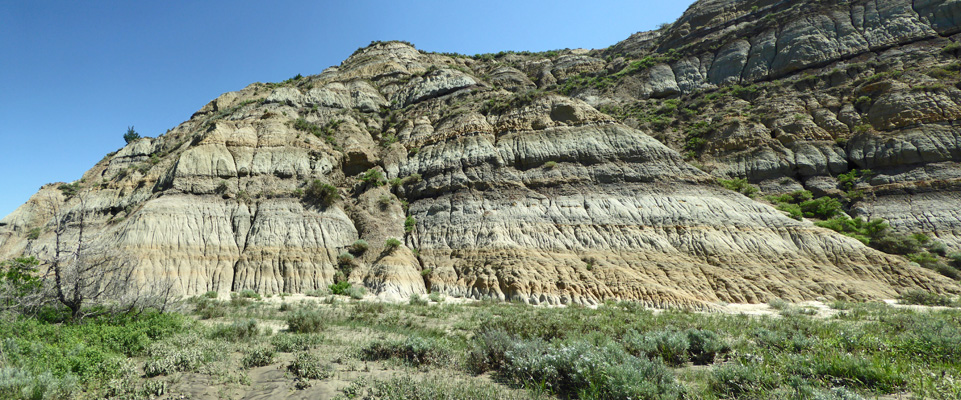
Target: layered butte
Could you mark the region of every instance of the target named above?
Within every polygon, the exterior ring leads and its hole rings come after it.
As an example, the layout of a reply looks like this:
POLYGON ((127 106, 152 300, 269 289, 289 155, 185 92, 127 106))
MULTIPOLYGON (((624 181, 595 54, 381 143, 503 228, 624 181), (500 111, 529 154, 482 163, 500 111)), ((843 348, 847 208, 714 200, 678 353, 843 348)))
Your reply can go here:
POLYGON ((870 180, 859 183, 869 195, 852 205, 851 214, 885 217, 897 230, 930 233, 956 249, 961 225, 956 166, 960 157, 955 101, 961 94, 953 85, 918 91, 903 83, 855 82, 885 66, 913 60, 934 67, 947 62, 924 46, 949 41, 958 24, 941 12, 955 3, 846 2, 826 5, 821 2, 701 1, 669 29, 637 35, 608 49, 469 57, 425 53, 404 42, 376 42, 320 74, 273 84, 255 83, 242 90, 223 94, 165 135, 137 140, 109 155, 71 185, 49 184, 0 223, 0 259, 26 254, 49 260, 54 249, 56 217, 72 222, 64 239, 75 240, 81 213, 89 242, 117 249, 135 260, 141 282, 170 282, 181 295, 251 290, 264 294, 305 292, 345 280, 390 300, 430 292, 477 299, 490 298, 541 304, 595 304, 607 300, 630 300, 652 306, 704 309, 720 302, 764 302, 776 298, 791 300, 892 298, 908 288, 959 294, 958 283, 898 256, 881 253, 852 238, 789 217, 772 207, 717 185, 717 177, 745 177, 771 194, 804 188, 831 194, 840 191, 832 177, 858 167, 877 170, 870 180), (702 105, 681 116, 679 106, 693 105, 712 93, 734 96, 723 102, 702 105), (333 188, 339 198, 329 203, 315 201, 310 192, 323 184, 333 188), (686 149, 685 132, 699 126, 703 147, 686 149), (834 72, 835 63, 848 64, 861 59, 858 71, 834 72), (763 85, 743 97, 729 89, 753 83, 763 85), (360 238, 370 244, 364 253, 351 246, 360 238), (804 20, 777 18, 814 10, 804 20), (870 103, 858 103, 859 93, 871 93, 870 103), (389 238, 399 239, 401 246, 386 246, 389 238))

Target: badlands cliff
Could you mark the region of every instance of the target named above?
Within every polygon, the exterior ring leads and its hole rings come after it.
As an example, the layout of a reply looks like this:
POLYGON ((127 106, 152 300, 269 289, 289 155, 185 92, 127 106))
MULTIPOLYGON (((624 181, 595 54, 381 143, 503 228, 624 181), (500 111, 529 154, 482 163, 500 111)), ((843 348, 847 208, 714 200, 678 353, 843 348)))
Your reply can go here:
POLYGON ((958 294, 959 283, 897 255, 882 253, 855 239, 789 216, 759 196, 753 199, 718 185, 718 179, 745 178, 771 196, 804 190, 844 200, 848 215, 886 219, 896 233, 923 233, 954 251, 961 250, 961 93, 959 89, 961 2, 944 0, 826 1, 703 0, 696 3, 671 27, 637 34, 607 49, 467 56, 423 52, 404 42, 376 42, 321 73, 273 84, 256 83, 238 91, 223 94, 162 136, 134 141, 106 157, 71 185, 49 184, 0 223, 0 259, 25 254, 51 256, 53 214, 84 215, 93 240, 133 256, 141 279, 167 279, 183 295, 251 289, 264 294, 316 290, 343 279, 388 299, 437 290, 448 295, 553 304, 592 304, 614 298, 663 307, 709 308, 716 302, 763 302, 773 299, 887 299, 908 288, 958 294), (329 204, 307 200, 306 192, 320 184, 334 186, 338 199, 329 204), (872 171, 846 186, 836 178, 855 169, 872 171), (369 250, 342 257, 359 238, 371 244, 369 250), (384 246, 389 237, 403 242, 395 249, 384 246))

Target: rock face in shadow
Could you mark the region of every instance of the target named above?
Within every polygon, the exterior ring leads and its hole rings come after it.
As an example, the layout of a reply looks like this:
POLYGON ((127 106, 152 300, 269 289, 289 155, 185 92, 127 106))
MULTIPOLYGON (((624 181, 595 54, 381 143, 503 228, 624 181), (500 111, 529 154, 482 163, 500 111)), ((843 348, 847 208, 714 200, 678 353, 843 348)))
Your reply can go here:
POLYGON ((606 50, 464 56, 424 53, 403 42, 376 42, 320 74, 223 94, 165 135, 135 141, 97 163, 70 191, 49 184, 0 224, 0 257, 51 255, 55 237, 51 229, 55 215, 85 216, 90 240, 116 247, 136 258, 141 277, 168 279, 182 295, 251 289, 264 294, 304 292, 346 280, 390 301, 435 290, 452 296, 523 301, 536 304, 595 304, 607 300, 630 300, 653 306, 708 309, 718 302, 765 302, 777 297, 790 300, 891 298, 907 288, 959 294, 957 282, 807 221, 795 221, 774 208, 718 186, 715 177, 746 177, 756 182, 786 180, 763 188, 813 188, 838 194, 832 177, 853 167, 879 170, 865 189, 871 194, 851 211, 885 218, 898 230, 931 232, 950 244, 958 244, 959 214, 940 206, 947 198, 955 203, 959 139, 953 122, 960 90, 947 85, 918 88, 895 79, 872 78, 889 64, 911 61, 940 68, 943 52, 926 49, 956 29, 942 10, 952 4, 932 2, 818 5, 814 2, 701 1, 667 30, 636 35, 606 50), (877 65, 826 73, 830 65, 855 57, 877 65), (779 77, 791 83, 744 86, 779 77), (686 148, 692 137, 703 139, 695 150, 686 148), (813 79, 797 75, 813 68, 819 71, 813 79), (353 245, 360 239, 370 244, 365 250, 353 245))

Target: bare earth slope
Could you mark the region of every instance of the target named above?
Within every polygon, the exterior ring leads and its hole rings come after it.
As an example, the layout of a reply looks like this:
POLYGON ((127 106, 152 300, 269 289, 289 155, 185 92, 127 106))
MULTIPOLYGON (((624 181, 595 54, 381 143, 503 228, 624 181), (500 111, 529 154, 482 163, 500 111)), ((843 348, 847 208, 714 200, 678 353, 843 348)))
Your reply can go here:
MULTIPOLYGON (((796 84, 770 97, 760 94, 755 107, 779 107, 758 123, 726 116, 723 105, 706 105, 701 115, 675 119, 659 128, 611 108, 639 110, 663 106, 658 97, 671 96, 694 103, 696 93, 728 83, 765 79, 856 55, 857 51, 788 57, 794 67, 777 67, 777 57, 760 72, 703 73, 684 86, 677 78, 685 61, 701 72, 731 69, 700 52, 712 36, 738 31, 741 2, 699 2, 669 31, 640 34, 607 50, 474 57, 423 53, 402 42, 375 43, 321 74, 274 84, 256 84, 222 95, 163 136, 135 141, 105 158, 75 183, 77 194, 50 184, 0 223, 0 259, 26 253, 49 258, 53 244, 52 217, 57 210, 87 217, 88 234, 135 257, 142 279, 171 279, 182 295, 251 289, 261 293, 301 292, 326 287, 342 277, 387 299, 434 291, 458 296, 556 304, 593 304, 608 299, 635 300, 652 306, 707 308, 718 302, 763 302, 776 297, 792 300, 889 298, 909 287, 958 294, 959 284, 897 256, 880 253, 854 239, 788 217, 773 208, 716 185, 714 176, 685 162, 676 133, 699 120, 718 122, 707 150, 700 148, 699 161, 716 165, 715 176, 745 176, 757 182, 788 177, 794 186, 847 169, 850 162, 881 164, 907 154, 880 155, 892 140, 906 144, 914 131, 957 136, 951 123, 930 128, 879 116, 878 129, 857 136, 842 122, 830 133, 816 121, 838 121, 843 100, 800 94, 796 84), (327 207, 303 195, 315 180, 335 186, 341 199, 327 207), (662 54, 687 42, 658 62, 617 75, 615 63, 629 64, 630 54, 662 54), (815 116, 804 123, 781 124, 779 115, 804 105, 815 116), (350 261, 340 256, 357 238, 370 242, 370 249, 350 261), (393 236, 404 244, 393 251, 383 244, 393 236), (583 82, 611 76, 606 86, 583 82), (808 148, 812 156, 808 170, 801 161, 808 148), (698 33, 697 26, 714 26, 711 34, 698 33), (832 135, 850 139, 841 149, 832 135)), ((942 153, 874 179, 920 182, 937 163, 948 176, 961 153, 948 145, 942 153)), ((901 205, 917 196, 892 189, 860 204, 865 213, 886 215, 897 227, 913 224, 901 205)), ((931 205, 957 197, 948 184, 913 203, 942 219, 928 231, 950 230, 959 215, 931 205)), ((950 18, 924 22, 929 29, 904 41, 937 39, 957 25, 950 18)), ((921 92, 878 88, 891 99, 879 95, 871 110, 921 92)), ((864 44, 864 51, 902 42, 879 33, 881 44, 864 44)), ((880 27, 905 18, 876 12, 880 27)), ((931 101, 943 105, 958 91, 952 87, 931 101)))

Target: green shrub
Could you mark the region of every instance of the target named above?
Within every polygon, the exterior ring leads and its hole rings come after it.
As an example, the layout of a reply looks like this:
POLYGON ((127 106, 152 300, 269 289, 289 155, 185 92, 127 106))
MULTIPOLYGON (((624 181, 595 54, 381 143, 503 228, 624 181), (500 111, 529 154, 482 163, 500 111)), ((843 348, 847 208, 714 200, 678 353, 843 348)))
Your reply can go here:
POLYGON ((140 134, 135 131, 133 126, 129 126, 126 132, 123 136, 123 138, 127 144, 128 144, 141 138, 140 134))
POLYGON ((805 190, 796 191, 786 194, 779 195, 773 196, 767 196, 766 199, 771 202, 777 204, 784 203, 795 204, 799 204, 805 201, 813 199, 812 192, 805 190))
POLYGON ((956 268, 961 268, 961 252, 954 252, 956 253, 951 253, 947 255, 948 260, 949 258, 950 265, 956 268))
POLYGON ((832 230, 857 239, 866 245, 870 245, 874 241, 884 236, 889 231, 889 226, 883 219, 875 219, 867 221, 859 217, 854 219, 842 215, 823 221, 815 222, 815 225, 832 230))
POLYGON ((354 262, 354 256, 349 253, 345 252, 340 254, 337 258, 337 262, 339 266, 352 266, 354 262))
POLYGON ((316 334, 301 334, 281 333, 271 338, 271 343, 276 351, 290 353, 298 351, 308 351, 320 344, 323 340, 323 336, 316 334))
POLYGON ((204 293, 203 297, 209 299, 217 299, 218 295, 219 296, 218 292, 214 291, 209 291, 205 293, 204 293))
POLYGON ((438 292, 433 292, 429 294, 428 298, 432 301, 436 303, 440 303, 445 301, 445 299, 444 295, 438 292))
POLYGON ((513 349, 514 343, 519 339, 511 335, 500 329, 494 329, 492 330, 483 330, 473 338, 471 349, 466 358, 465 364, 468 369, 476 374, 480 374, 489 371, 496 371, 504 369, 509 362, 507 353, 513 349))
POLYGON ((943 48, 942 49, 942 53, 947 54, 956 54, 960 52, 961 52, 961 44, 960 44, 956 42, 952 42, 947 45, 943 48))
POLYGON ((926 246, 929 252, 943 257, 947 257, 947 249, 946 245, 942 242, 938 241, 932 241, 926 246))
POLYGON ((906 385, 905 379, 894 365, 887 361, 856 355, 840 353, 817 353, 812 356, 793 356, 791 361, 787 366, 788 372, 792 375, 821 381, 825 384, 872 390, 883 393, 896 393, 906 385))
POLYGON ((415 293, 410 296, 409 300, 409 304, 413 306, 424 306, 429 304, 428 300, 423 298, 418 294, 415 293))
POLYGON ((332 205, 340 198, 337 188, 329 184, 324 183, 319 180, 313 180, 306 188, 303 199, 306 203, 316 206, 330 207, 332 205))
POLYGON ((378 206, 382 209, 387 209, 387 208, 393 201, 393 197, 390 195, 386 194, 380 196, 377 201, 378 206))
POLYGON ((763 392, 779 386, 779 378, 775 372, 762 366, 750 366, 737 363, 719 365, 713 369, 709 382, 711 390, 725 398, 741 398, 753 393, 763 392))
POLYGON ((366 295, 367 291, 363 286, 351 286, 346 289, 345 294, 346 295, 353 299, 358 300, 362 299, 366 295))
POLYGON ((81 390, 77 377, 69 374, 58 378, 48 371, 36 375, 20 368, 8 367, 0 367, 0 397, 11 400, 48 400, 73 399, 81 390))
POLYGON ((306 352, 301 352, 296 355, 294 360, 287 366, 287 370, 295 376, 304 379, 325 379, 332 376, 332 369, 330 365, 323 364, 317 357, 306 352))
POLYGON ((837 200, 833 198, 825 196, 817 199, 805 201, 800 204, 800 207, 805 217, 825 219, 831 218, 843 214, 842 204, 837 200))
POLYGON ((225 317, 227 313, 227 307, 224 302, 223 302, 205 297, 200 299, 196 306, 195 311, 202 319, 208 319, 225 317))
POLYGON ((250 289, 245 289, 240 292, 239 296, 243 298, 246 298, 258 300, 262 298, 261 297, 260 295, 254 291, 250 289))
POLYGON ((371 168, 366 171, 359 179, 361 181, 374 186, 382 186, 387 183, 383 174, 381 171, 375 168, 371 168))
POLYGON ((916 289, 903 292, 898 296, 898 302, 902 304, 933 306, 951 306, 953 303, 951 299, 945 296, 930 292, 925 290, 916 289))
POLYGON ((836 177, 843 190, 849 190, 853 189, 856 184, 861 181, 869 178, 874 175, 873 171, 867 169, 861 170, 853 169, 847 173, 840 174, 836 177))
POLYGON ((891 254, 899 254, 904 255, 919 252, 923 247, 912 237, 905 235, 886 233, 872 240, 870 246, 881 251, 891 254))
POLYGON ((668 365, 678 366, 688 362, 688 351, 690 344, 686 335, 682 332, 665 330, 661 331, 649 332, 645 334, 641 334, 633 331, 624 337, 624 346, 627 351, 636 357, 658 358, 668 365))
POLYGON ((801 209, 799 204, 782 203, 777 205, 777 209, 788 213, 788 216, 799 221, 803 219, 803 213, 801 209))
POLYGON ((347 291, 351 286, 350 282, 341 281, 336 283, 329 286, 330 292, 335 295, 347 295, 347 291))
POLYGON ((325 317, 320 310, 301 308, 287 316, 288 331, 295 333, 316 333, 323 330, 325 317))
POLYGON ((404 223, 404 228, 405 232, 409 233, 413 231, 416 226, 416 219, 412 216, 407 216, 404 223))
POLYGON ((39 238, 42 233, 43 232, 41 228, 37 227, 30 230, 26 236, 27 240, 35 240, 39 238))
POLYGON ((229 303, 231 307, 237 308, 246 307, 252 304, 253 302, 252 298, 241 296, 239 293, 233 292, 230 295, 230 301, 229 303))
POLYGON ((257 347, 244 352, 244 355, 242 361, 243 368, 261 367, 273 363, 275 353, 273 349, 268 347, 257 347))
POLYGON ((344 393, 364 393, 355 398, 393 400, 427 399, 434 400, 461 400, 465 399, 480 400, 489 400, 512 399, 518 398, 516 394, 495 383, 471 380, 434 379, 430 377, 416 379, 410 376, 392 377, 387 380, 376 380, 372 382, 356 382, 344 389, 344 393))
POLYGON ((452 359, 452 351, 448 342, 442 340, 425 338, 418 336, 410 336, 402 341, 393 340, 373 342, 361 349, 361 359, 369 361, 392 359, 398 359, 409 365, 416 366, 446 364, 452 359))
POLYGON ((402 243, 396 238, 390 237, 392 238, 388 238, 385 242, 385 249, 388 251, 392 251, 399 247, 402 243))
POLYGON ((196 371, 202 366, 212 362, 225 359, 229 354, 225 341, 204 339, 195 333, 176 336, 168 340, 150 345, 146 353, 149 358, 145 363, 143 369, 146 376, 151 377, 161 375, 166 375, 176 372, 183 372, 196 371))
POLYGON ((259 336, 261 332, 257 325, 256 320, 252 319, 242 321, 236 321, 229 325, 221 325, 214 327, 211 333, 211 338, 221 338, 230 341, 245 341, 259 336))
POLYGON ((747 179, 741 178, 737 178, 732 180, 718 179, 718 182, 724 187, 730 190, 736 191, 749 197, 754 197, 759 190, 756 186, 750 184, 747 179))
MULTIPOLYGON (((418 173, 414 173, 407 176, 402 180, 402 184, 406 185, 416 183, 422 181, 422 176, 418 173)), ((416 153, 416 149, 412 149, 415 155, 416 153)))
POLYGON ((684 397, 684 388, 678 384, 672 372, 662 364, 630 355, 613 342, 603 346, 596 346, 585 341, 575 341, 555 346, 539 340, 514 342, 511 350, 505 353, 506 363, 500 373, 517 384, 539 384, 561 397, 608 398, 612 399, 631 398, 674 399, 684 397))
POLYGON ((66 184, 62 184, 58 186, 58 191, 59 189, 65 198, 69 199, 76 195, 82 187, 78 181, 74 183, 66 184))
POLYGON ((358 255, 365 253, 369 248, 368 242, 362 239, 357 239, 359 240, 354 241, 349 248, 349 252, 353 254, 358 255))
POLYGON ((692 328, 685 331, 689 344, 688 352, 691 360, 698 365, 706 365, 712 363, 718 355, 722 355, 731 351, 731 347, 726 341, 713 331, 692 328))
POLYGON ((304 295, 312 297, 321 297, 326 296, 330 294, 332 294, 329 287, 325 288, 322 288, 314 290, 309 290, 304 292, 304 295))
POLYGON ((18 310, 22 312, 33 312, 20 303, 20 298, 37 292, 42 289, 43 283, 39 277, 39 260, 33 257, 21 257, 0 263, 0 299, 4 299, 0 304, 0 308, 4 308, 18 310))

